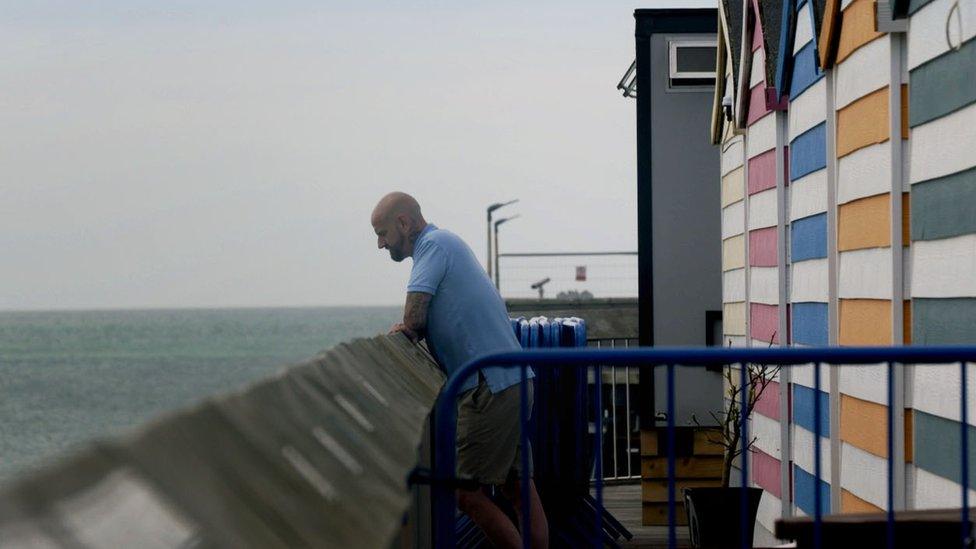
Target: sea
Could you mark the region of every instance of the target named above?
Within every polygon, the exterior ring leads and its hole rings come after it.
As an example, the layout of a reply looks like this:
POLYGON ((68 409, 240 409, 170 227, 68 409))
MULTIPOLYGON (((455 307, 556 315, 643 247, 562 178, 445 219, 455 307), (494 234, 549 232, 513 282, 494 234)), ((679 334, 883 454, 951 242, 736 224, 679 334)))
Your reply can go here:
POLYGON ((319 308, 285 308, 0 312, 0 483, 7 482, 92 439, 125 433, 159 414, 190 405, 213 394, 233 390, 347 340, 386 332, 401 315, 401 307, 323 307, 319 308))

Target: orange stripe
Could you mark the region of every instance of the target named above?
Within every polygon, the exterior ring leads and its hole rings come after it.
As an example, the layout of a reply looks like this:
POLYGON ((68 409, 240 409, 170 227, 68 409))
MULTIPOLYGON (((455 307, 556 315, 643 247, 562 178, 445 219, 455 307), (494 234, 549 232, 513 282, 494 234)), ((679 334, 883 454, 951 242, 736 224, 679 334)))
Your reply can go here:
MULTIPOLYGON (((841 394, 840 407, 840 436, 841 440, 879 457, 887 458, 887 406, 880 404, 856 398, 846 394, 841 394)), ((904 453, 906 462, 912 462, 912 409, 905 409, 903 426, 904 432, 904 453)))
POLYGON ((838 31, 840 27, 840 0, 827 0, 825 8, 822 27, 820 35, 816 37, 819 56, 820 66, 825 70, 832 67, 836 53, 837 37, 838 31))
POLYGON ((836 62, 839 63, 843 61, 859 48, 884 34, 875 30, 876 18, 875 0, 855 0, 844 9, 841 15, 841 28, 837 47, 836 62))
POLYGON ((909 247, 911 242, 910 229, 910 193, 906 192, 902 192, 902 243, 903 247, 909 247))
POLYGON ((891 300, 863 299, 840 299, 840 307, 838 344, 843 345, 889 345, 891 341, 891 300))
POLYGON ((910 345, 912 342, 912 313, 911 300, 904 300, 903 305, 903 340, 905 345, 910 345))
POLYGON ((860 98, 846 106, 837 112, 837 136, 836 143, 837 157, 841 158, 857 150, 870 145, 887 141, 889 134, 888 105, 888 88, 884 87, 860 98))
POLYGON ((840 206, 838 213, 838 250, 843 251, 890 246, 890 217, 889 194, 883 194, 856 200, 840 206))
POLYGON ((907 84, 901 84, 901 129, 902 139, 908 139, 910 134, 909 123, 909 93, 907 84))
POLYGON ((874 513, 881 512, 882 509, 856 496, 845 489, 841 489, 841 513, 874 513))
POLYGON ((744 267, 745 263, 745 257, 744 236, 740 234, 722 241, 722 267, 723 271, 744 267))

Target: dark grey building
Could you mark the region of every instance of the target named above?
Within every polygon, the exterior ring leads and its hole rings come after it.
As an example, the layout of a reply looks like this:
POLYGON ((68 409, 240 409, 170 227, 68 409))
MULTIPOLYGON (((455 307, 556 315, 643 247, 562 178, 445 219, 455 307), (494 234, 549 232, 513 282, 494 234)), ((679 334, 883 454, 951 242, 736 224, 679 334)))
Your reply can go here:
MULTIPOLYGON (((639 262, 639 335, 641 345, 668 346, 702 346, 721 343, 721 281, 719 155, 709 140, 716 56, 717 13, 715 9, 640 9, 635 11, 639 262)), ((704 421, 710 410, 721 410, 722 380, 719 373, 702 369, 677 368, 676 426, 688 426, 693 412, 704 421)), ((665 368, 658 368, 649 384, 650 371, 642 371, 641 380, 643 426, 651 426, 649 419, 666 410, 665 368)))

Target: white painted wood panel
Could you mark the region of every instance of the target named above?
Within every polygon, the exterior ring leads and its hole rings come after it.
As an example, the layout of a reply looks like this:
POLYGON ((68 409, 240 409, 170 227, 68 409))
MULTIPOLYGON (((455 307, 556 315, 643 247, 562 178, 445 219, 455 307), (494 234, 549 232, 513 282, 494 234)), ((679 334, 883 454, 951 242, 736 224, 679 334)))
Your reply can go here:
MULTIPOLYGON (((960 422, 960 377, 958 364, 919 364, 912 368, 910 389, 906 393, 906 405, 926 413, 960 422)), ((976 425, 976 365, 969 364, 967 370, 967 422, 972 425, 976 425)))
MULTIPOLYGON (((912 69, 948 51, 949 47, 946 38, 946 23, 954 0, 934 0, 913 15, 909 27, 907 61, 908 68, 912 69)), ((961 14, 962 32, 962 41, 966 41, 976 36, 976 6, 961 2, 959 14, 954 14, 952 23, 949 27, 950 35, 955 44, 959 43, 958 26, 956 22, 956 17, 961 14)))
POLYGON ((812 23, 810 11, 810 4, 806 4, 797 14, 797 18, 793 51, 794 55, 800 51, 813 37, 812 23))
POLYGON ((778 305, 778 269, 775 267, 750 267, 749 272, 749 298, 751 302, 773 305, 778 305))
POLYGON ((838 170, 837 179, 838 185, 837 196, 838 204, 843 204, 861 198, 872 196, 890 191, 891 185, 891 155, 889 143, 881 143, 862 148, 838 160, 838 170))
POLYGON ((775 530, 775 522, 781 518, 782 506, 781 500, 768 492, 764 492, 761 498, 757 512, 757 520, 767 531, 772 532, 775 530))
POLYGON ((887 86, 889 82, 890 46, 890 38, 885 35, 866 44, 855 51, 846 59, 837 66, 835 100, 836 109, 839 110, 854 101, 874 91, 887 86))
POLYGON ((744 201, 740 200, 722 209, 722 240, 744 232, 745 222, 745 210, 744 201))
POLYGON ((839 256, 838 297, 845 298, 892 299, 891 248, 873 248, 841 252, 839 256))
POLYGON ((825 120, 826 116, 826 78, 822 78, 802 92, 798 97, 790 99, 789 118, 789 141, 825 120))
POLYGON ((722 171, 723 176, 743 165, 744 160, 743 149, 744 136, 738 135, 725 142, 722 146, 724 151, 721 155, 722 171))
POLYGON ((740 302, 745 300, 745 268, 740 268, 723 273, 723 303, 740 302))
POLYGON ((915 183, 942 176, 952 174, 976 166, 976 154, 974 154, 974 143, 976 143, 976 102, 944 117, 913 128, 911 133, 912 157, 910 168, 910 181, 915 183))
MULTIPOLYGON (((928 509, 961 508, 961 485, 950 480, 915 466, 909 466, 914 476, 913 488, 914 502, 913 509, 928 509)), ((976 491, 969 489, 970 502, 976 501, 976 491)))
MULTIPOLYGON (((792 454, 794 463, 812 475, 815 471, 815 458, 814 437, 813 433, 799 426, 794 424, 792 429, 793 439, 793 449, 792 454)), ((829 483, 830 477, 830 442, 829 438, 820 436, 821 458, 821 479, 829 483)))
POLYGON ((863 400, 884 405, 887 403, 887 369, 886 364, 872 364, 868 365, 842 365, 839 369, 838 389, 842 393, 863 400))
POLYGON ((976 233, 951 238, 929 241, 917 241, 913 243, 912 280, 912 296, 925 298, 968 297, 976 297, 976 233))
MULTIPOLYGON (((800 365, 791 367, 791 382, 797 385, 801 385, 810 388, 814 388, 814 368, 811 363, 810 365, 800 365)), ((830 392, 830 365, 824 364, 821 367, 820 377, 821 379, 820 390, 826 392, 830 392)), ((794 345, 797 347, 806 347, 802 345, 794 345)))
POLYGON ((774 148, 776 145, 775 113, 768 113, 749 127, 747 143, 747 157, 752 158, 764 152, 774 148))
POLYGON ((749 427, 750 432, 748 436, 756 438, 755 447, 767 454, 777 459, 781 459, 781 449, 780 426, 779 421, 767 417, 757 412, 752 415, 749 427))
POLYGON ((810 302, 817 302, 826 303, 828 299, 828 285, 829 281, 828 272, 828 258, 822 258, 796 262, 791 264, 790 291, 790 301, 795 303, 810 302))
POLYGON ((745 337, 736 335, 732 335, 726 334, 724 337, 724 346, 731 347, 746 347, 746 341, 745 337))
POLYGON ((777 212, 776 189, 772 188, 749 196, 749 210, 748 229, 751 230, 774 226, 777 224, 777 212))
POLYGON ((883 509, 887 506, 887 469, 886 460, 864 451, 847 443, 841 442, 841 486, 858 497, 883 509))
POLYGON ((752 88, 759 84, 763 83, 765 79, 764 58, 763 48, 761 48, 752 53, 751 71, 750 74, 749 87, 752 88))
POLYGON ((827 211, 827 169, 822 169, 791 182, 789 189, 790 217, 792 221, 827 211))

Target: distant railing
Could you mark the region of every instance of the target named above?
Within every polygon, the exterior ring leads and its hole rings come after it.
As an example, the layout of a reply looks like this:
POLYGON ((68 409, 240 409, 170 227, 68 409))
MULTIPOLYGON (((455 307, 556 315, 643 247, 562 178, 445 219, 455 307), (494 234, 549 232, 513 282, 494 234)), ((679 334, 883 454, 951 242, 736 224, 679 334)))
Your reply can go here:
MULTIPOLYGON (((823 348, 712 348, 690 349, 640 348, 541 349, 491 355, 477 359, 455 371, 445 383, 436 406, 434 429, 435 438, 432 501, 436 547, 455 547, 456 425, 457 414, 456 397, 463 383, 480 368, 491 366, 520 369, 522 376, 521 442, 523 448, 529 445, 526 378, 528 369, 591 370, 596 384, 595 409, 602 410, 601 398, 602 370, 606 367, 662 366, 666 369, 668 512, 668 548, 677 547, 675 419, 675 367, 738 367, 741 420, 738 424, 742 456, 748 455, 749 391, 752 381, 747 365, 764 365, 782 367, 813 365, 814 390, 820 391, 822 364, 845 365, 887 364, 887 484, 888 492, 884 540, 887 548, 895 548, 894 451, 895 412, 893 407, 895 368, 906 365, 958 366, 960 374, 960 496, 958 547, 970 547, 972 540, 969 494, 969 439, 967 415, 967 362, 976 362, 976 347, 904 347, 823 348)), ((596 520, 588 521, 591 546, 600 547, 613 542, 599 516, 603 511, 603 484, 602 429, 594 429, 596 520)), ((740 480, 742 502, 738 535, 728 540, 728 546, 751 547, 753 539, 747 534, 753 530, 748 513, 749 459, 741 459, 740 480)), ((811 537, 803 546, 819 548, 825 546, 821 490, 814 490, 814 508, 811 537)), ((819 485, 822 477, 821 457, 821 401, 815 397, 813 446, 815 485, 819 485)), ((522 532, 532 531, 527 506, 523 506, 522 532)), ((529 501, 529 483, 527 475, 521 479, 522 501, 529 501)), ((523 470, 528 470, 528 453, 523 452, 523 470)), ((548 444, 547 440, 536 440, 537 444, 548 444)), ((522 538, 528 549, 528 536, 522 538)))
MULTIPOLYGON (((604 436, 610 434, 609 438, 604 438, 602 451, 604 463, 609 465, 603 475, 603 481, 614 482, 640 481, 640 426, 636 412, 631 406, 632 400, 636 400, 639 382, 639 368, 610 366, 603 371, 602 388, 609 388, 609 395, 604 395, 605 407, 602 414, 604 436)), ((634 337, 587 338, 588 347, 600 349, 625 349, 638 346, 638 339, 634 337)))

